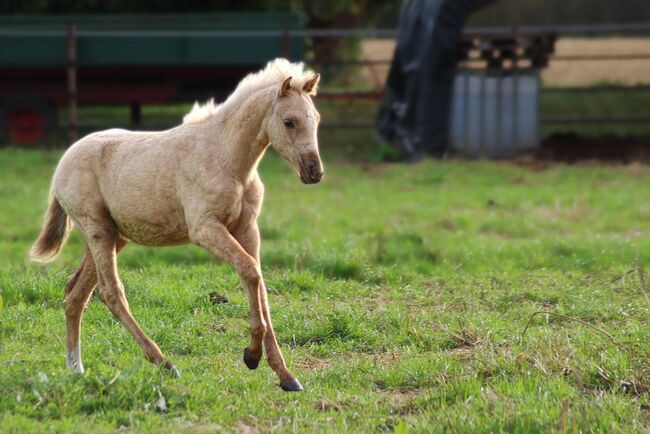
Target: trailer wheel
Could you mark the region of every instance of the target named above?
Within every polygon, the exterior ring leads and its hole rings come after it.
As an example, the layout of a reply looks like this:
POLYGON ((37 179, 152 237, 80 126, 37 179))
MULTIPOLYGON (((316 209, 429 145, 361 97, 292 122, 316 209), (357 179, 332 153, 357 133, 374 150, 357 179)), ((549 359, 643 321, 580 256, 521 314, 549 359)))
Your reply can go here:
POLYGON ((35 143, 42 139, 54 123, 54 110, 47 102, 40 100, 10 100, 5 102, 0 109, 0 126, 5 132, 11 142, 18 145, 30 145, 35 143))

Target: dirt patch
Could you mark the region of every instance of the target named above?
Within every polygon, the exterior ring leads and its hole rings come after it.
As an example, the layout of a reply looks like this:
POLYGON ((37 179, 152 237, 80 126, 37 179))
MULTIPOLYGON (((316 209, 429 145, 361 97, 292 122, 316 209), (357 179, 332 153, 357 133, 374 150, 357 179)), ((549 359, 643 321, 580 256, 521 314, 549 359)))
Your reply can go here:
POLYGON ((306 353, 301 359, 294 361, 294 365, 300 369, 307 370, 316 370, 329 369, 333 363, 331 359, 329 359, 314 357, 306 353))
MULTIPOLYGON (((632 85, 649 83, 650 59, 631 59, 569 61, 551 60, 549 67, 542 70, 542 78, 545 83, 558 86, 577 86, 592 85, 596 83, 607 82, 632 85)), ((626 56, 647 56, 650 52, 649 38, 644 37, 600 37, 596 38, 558 38, 555 49, 555 56, 605 56, 609 55, 626 56)))
POLYGON ((624 164, 639 163, 650 164, 650 136, 625 136, 607 135, 594 137, 577 135, 573 133, 559 133, 550 136, 543 140, 540 146, 533 154, 521 158, 517 161, 522 165, 540 169, 545 168, 545 163, 554 162, 559 162, 571 164, 601 164, 605 163, 614 164, 624 164))
POLYGON ((386 396, 382 399, 389 403, 392 413, 404 416, 414 416, 420 414, 424 410, 417 400, 422 396, 423 392, 422 390, 396 390, 389 393, 382 393, 386 396))
POLYGON ((339 412, 343 410, 344 408, 343 406, 331 401, 327 400, 321 400, 314 404, 314 408, 320 411, 334 411, 339 412))
MULTIPOLYGON (((633 85, 650 83, 650 59, 638 59, 634 58, 614 60, 607 59, 574 61, 559 60, 552 57, 548 67, 543 69, 541 75, 543 82, 552 86, 586 86, 604 82, 633 85)), ((599 37, 597 38, 561 38, 556 42, 555 51, 555 56, 605 56, 609 55, 646 56, 650 53, 650 38, 644 37, 599 37)), ((391 39, 366 39, 361 44, 363 60, 391 60, 395 46, 395 41, 391 39)), ((365 84, 371 83, 378 88, 383 87, 389 70, 389 63, 362 67, 362 75, 365 84)))

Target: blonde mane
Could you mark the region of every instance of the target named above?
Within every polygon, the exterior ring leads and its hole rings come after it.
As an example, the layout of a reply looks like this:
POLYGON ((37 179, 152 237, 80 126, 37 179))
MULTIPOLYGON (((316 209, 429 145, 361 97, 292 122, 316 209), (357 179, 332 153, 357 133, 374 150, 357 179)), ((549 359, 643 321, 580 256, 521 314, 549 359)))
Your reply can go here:
MULTIPOLYGON (((227 102, 244 97, 255 91, 275 84, 279 87, 288 77, 292 77, 291 84, 291 88, 300 91, 302 90, 307 80, 314 76, 314 72, 308 70, 304 71, 304 62, 293 63, 283 58, 279 58, 267 63, 263 69, 257 72, 248 74, 238 85, 233 93, 223 102, 217 105, 212 98, 202 105, 196 102, 190 112, 183 117, 183 124, 203 122, 218 112, 227 102)), ((316 94, 316 86, 310 92, 311 96, 316 94)))

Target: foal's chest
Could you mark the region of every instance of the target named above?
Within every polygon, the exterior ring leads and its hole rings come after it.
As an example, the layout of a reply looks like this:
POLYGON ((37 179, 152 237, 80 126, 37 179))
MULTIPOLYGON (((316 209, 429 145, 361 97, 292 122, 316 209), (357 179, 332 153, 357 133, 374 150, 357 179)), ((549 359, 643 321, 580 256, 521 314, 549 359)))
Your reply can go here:
POLYGON ((250 185, 248 186, 241 186, 233 197, 228 213, 224 217, 223 221, 229 231, 233 233, 237 228, 246 226, 256 219, 260 212, 262 201, 262 196, 257 185, 250 185))

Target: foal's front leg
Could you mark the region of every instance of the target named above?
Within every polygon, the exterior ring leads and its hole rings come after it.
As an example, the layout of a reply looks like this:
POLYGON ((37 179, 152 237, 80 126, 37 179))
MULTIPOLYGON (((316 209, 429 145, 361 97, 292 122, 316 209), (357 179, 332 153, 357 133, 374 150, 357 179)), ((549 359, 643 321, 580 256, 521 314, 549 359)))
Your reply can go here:
MULTIPOLYGON (((260 286, 260 295, 262 312, 267 325, 267 331, 264 341, 269 364, 278 375, 280 377, 282 389, 286 391, 303 391, 302 387, 299 381, 291 374, 287 368, 280 348, 276 338, 272 324, 267 292, 264 281, 262 278, 260 286)), ((243 247, 257 262, 261 268, 260 255, 260 237, 257 223, 254 221, 247 226, 237 230, 234 235, 243 247)))
POLYGON ((262 343, 267 330, 267 324, 263 316, 260 289, 262 281, 260 268, 257 261, 246 251, 221 222, 215 220, 200 225, 192 234, 192 241, 229 263, 234 267, 247 291, 249 300, 250 315, 251 342, 249 347, 245 349, 244 355, 247 366, 254 369, 262 355, 262 343))

